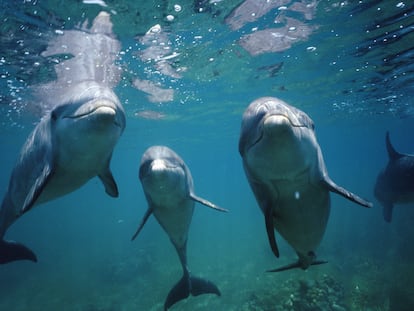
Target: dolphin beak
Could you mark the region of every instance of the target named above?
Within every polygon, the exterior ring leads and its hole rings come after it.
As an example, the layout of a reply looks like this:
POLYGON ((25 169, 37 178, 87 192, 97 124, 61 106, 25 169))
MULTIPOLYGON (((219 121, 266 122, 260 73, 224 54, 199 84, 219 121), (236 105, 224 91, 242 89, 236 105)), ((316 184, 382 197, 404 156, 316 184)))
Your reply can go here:
POLYGON ((115 116, 116 112, 114 108, 106 106, 102 106, 97 108, 93 111, 95 112, 102 113, 100 114, 105 114, 111 116, 115 116))
POLYGON ((266 117, 263 123, 263 130, 268 133, 275 134, 281 133, 292 130, 292 124, 289 118, 284 115, 271 115, 267 117, 266 117))
POLYGON ((151 170, 157 172, 161 172, 167 168, 164 161, 160 159, 155 159, 151 164, 151 170))

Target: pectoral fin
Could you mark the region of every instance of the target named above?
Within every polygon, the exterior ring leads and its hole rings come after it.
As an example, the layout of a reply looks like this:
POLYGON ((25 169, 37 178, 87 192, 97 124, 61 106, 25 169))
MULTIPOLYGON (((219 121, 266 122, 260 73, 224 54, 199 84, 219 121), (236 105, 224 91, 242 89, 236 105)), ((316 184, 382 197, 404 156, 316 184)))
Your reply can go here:
POLYGON ((369 208, 373 206, 374 205, 370 202, 363 199, 351 192, 342 187, 341 187, 336 184, 328 177, 324 180, 325 187, 326 186, 327 187, 329 191, 336 193, 348 199, 349 200, 354 202, 362 206, 369 208))
POLYGON ((194 194, 190 194, 190 198, 195 201, 206 206, 218 211, 224 212, 228 212, 228 210, 226 209, 221 208, 214 204, 209 201, 197 196, 194 194))
POLYGON ((273 210, 271 206, 267 206, 264 212, 266 228, 268 238, 272 251, 276 257, 279 257, 279 252, 275 237, 274 227, 273 216, 273 210))
POLYGON ((392 217, 393 205, 392 203, 383 203, 383 217, 386 222, 390 223, 392 221, 392 217))
POLYGON ((35 180, 26 196, 24 203, 22 207, 22 213, 24 213, 30 210, 33 206, 47 184, 51 177, 53 173, 52 167, 49 163, 45 163, 37 178, 35 180))
MULTIPOLYGON (((269 272, 279 272, 293 269, 298 268, 300 268, 304 270, 308 269, 303 267, 299 260, 298 262, 297 262, 280 267, 275 269, 269 270, 266 271, 269 272)), ((319 260, 311 263, 310 265, 319 265, 327 263, 327 261, 323 261, 319 260)))
POLYGON ((104 171, 99 174, 98 176, 102 182, 105 188, 106 193, 112 197, 118 197, 119 195, 118 188, 114 178, 108 166, 104 171))
POLYGON ((144 226, 148 219, 152 213, 152 209, 150 207, 146 212, 143 218, 140 223, 136 232, 131 239, 132 240, 134 240, 140 232, 144 226))

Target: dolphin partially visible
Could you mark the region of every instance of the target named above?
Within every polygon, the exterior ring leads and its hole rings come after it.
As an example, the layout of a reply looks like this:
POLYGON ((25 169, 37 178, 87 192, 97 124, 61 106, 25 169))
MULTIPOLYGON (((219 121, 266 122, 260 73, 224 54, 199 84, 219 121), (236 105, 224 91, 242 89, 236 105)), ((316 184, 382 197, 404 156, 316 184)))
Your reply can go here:
POLYGON ((98 176, 103 183, 106 191, 112 197, 118 197, 118 189, 109 167, 114 148, 125 127, 125 112, 118 98, 112 90, 118 79, 118 70, 112 61, 119 46, 111 36, 112 25, 108 14, 102 11, 96 18, 90 31, 67 31, 53 43, 50 43, 49 52, 57 53, 75 53, 70 60, 56 64, 57 80, 39 88, 38 95, 46 112, 24 144, 11 174, 7 191, 3 199, 0 210, 0 264, 18 260, 26 260, 37 261, 35 254, 24 245, 3 239, 7 230, 16 220, 35 206, 76 190, 92 178, 98 176))
POLYGON ((377 178, 374 190, 374 194, 383 206, 383 217, 386 222, 391 222, 393 209, 395 203, 414 203, 414 155, 404 154, 397 152, 392 145, 389 136, 389 132, 386 132, 386 147, 389 159, 387 166, 380 172, 377 178))
POLYGON ((247 178, 259 205, 265 217, 266 230, 271 248, 276 257, 280 257, 275 237, 274 228, 294 248, 299 258, 298 262, 270 271, 280 271, 298 267, 306 269, 311 265, 320 264, 325 262, 316 260, 315 251, 323 237, 326 227, 330 211, 330 192, 335 192, 356 203, 366 207, 373 205, 345 189, 337 185, 329 178, 320 147, 317 142, 314 131, 314 124, 307 114, 277 98, 263 97, 252 102, 243 114, 239 144, 239 150, 247 178))
POLYGON ((0 215, 0 263, 5 263, 25 259, 36 261, 36 257, 33 252, 21 244, 5 241, 4 236, 7 230, 17 219, 36 205, 70 193, 80 187, 92 178, 98 176, 104 184, 106 192, 113 197, 118 197, 118 189, 109 167, 113 149, 125 127, 125 117, 123 109, 116 96, 111 90, 93 82, 88 82, 84 84, 78 84, 73 91, 74 97, 69 101, 55 108, 50 114, 43 118, 30 135, 21 150, 20 155, 10 177, 9 185, 1 206, 0 215))
POLYGON ((149 207, 132 239, 133 241, 142 229, 151 214, 154 214, 158 222, 168 235, 178 254, 183 270, 183 276, 179 281, 170 291, 164 303, 164 310, 166 310, 179 301, 187 298, 190 294, 194 296, 209 293, 215 294, 220 296, 221 294, 216 285, 209 281, 204 279, 195 277, 190 274, 187 264, 187 255, 186 251, 187 247, 188 233, 194 209, 195 201, 218 211, 227 211, 206 200, 195 195, 194 190, 192 177, 190 171, 182 159, 172 150, 164 146, 152 146, 143 154, 139 170, 139 176, 149 207))

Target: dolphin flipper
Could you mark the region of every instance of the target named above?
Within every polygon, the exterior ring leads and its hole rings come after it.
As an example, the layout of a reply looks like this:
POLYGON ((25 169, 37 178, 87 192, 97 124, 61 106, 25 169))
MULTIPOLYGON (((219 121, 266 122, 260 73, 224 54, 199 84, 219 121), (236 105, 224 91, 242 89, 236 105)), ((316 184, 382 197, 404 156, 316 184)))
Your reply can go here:
POLYGON ((119 193, 117 185, 113 176, 109 168, 109 162, 108 160, 108 165, 103 172, 101 172, 98 176, 102 182, 105 188, 106 193, 110 196, 113 197, 118 197, 119 193))
POLYGON ((136 232, 131 239, 132 240, 134 240, 140 232, 144 226, 149 217, 152 213, 153 212, 152 208, 149 208, 146 212, 143 218, 140 223, 136 232))
POLYGON ((220 292, 216 285, 210 281, 201 278, 189 276, 186 272, 179 281, 170 291, 168 295, 164 304, 164 311, 168 310, 170 307, 179 301, 185 299, 190 295, 197 296, 203 294, 215 294, 221 296, 220 292))
MULTIPOLYGON (((305 269, 301 264, 299 260, 298 262, 297 262, 290 264, 274 269, 271 270, 267 270, 267 272, 279 272, 288 270, 298 268, 305 269)), ((309 265, 318 265, 327 263, 327 261, 323 261, 319 260, 318 261, 314 261, 309 265)))
POLYGON ((0 264, 3 264, 19 260, 30 260, 34 262, 37 262, 37 258, 36 256, 30 249, 23 245, 19 243, 12 241, 7 241, 1 240, 0 243, 0 264))
POLYGON ((393 205, 392 203, 384 202, 383 203, 383 217, 386 222, 390 223, 392 221, 392 217, 393 205))
POLYGON ((39 175, 36 179, 29 191, 29 192, 26 197, 23 205, 21 210, 22 214, 28 211, 33 207, 35 202, 38 198, 47 184, 53 174, 53 170, 51 165, 49 163, 45 163, 42 170, 40 171, 39 175))
POLYGON ((336 193, 346 198, 347 199, 367 208, 371 208, 373 205, 372 203, 363 199, 351 192, 342 187, 339 186, 333 182, 327 175, 323 181, 325 187, 326 186, 329 191, 336 193))
POLYGON ((274 227, 273 218, 273 209, 269 205, 265 210, 265 222, 268 238, 272 251, 276 257, 279 257, 279 252, 275 237, 274 227))
POLYGON ((197 196, 196 195, 191 193, 190 196, 190 198, 194 201, 204 205, 218 211, 224 212, 228 212, 228 210, 223 208, 219 207, 213 203, 207 200, 197 196))

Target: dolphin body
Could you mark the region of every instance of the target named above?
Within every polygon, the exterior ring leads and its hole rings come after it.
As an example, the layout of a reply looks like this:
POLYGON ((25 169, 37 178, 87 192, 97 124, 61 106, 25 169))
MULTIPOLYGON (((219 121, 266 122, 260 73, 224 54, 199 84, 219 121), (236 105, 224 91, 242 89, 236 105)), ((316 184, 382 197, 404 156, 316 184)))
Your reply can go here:
POLYGON ((380 173, 377 178, 374 190, 375 197, 383 204, 383 217, 386 222, 392 222, 392 214, 394 203, 409 203, 414 202, 414 155, 402 154, 395 150, 390 141, 389 132, 386 132, 386 147, 389 157, 389 161, 387 165, 380 173))
MULTIPOLYGON (((72 192, 80 187, 93 177, 98 176, 103 183, 106 191, 112 197, 118 197, 118 189, 109 167, 114 147, 125 127, 125 113, 119 100, 111 88, 115 80, 110 80, 111 72, 118 72, 111 62, 112 54, 105 59, 105 54, 96 54, 94 50, 100 44, 109 47, 114 47, 112 38, 99 31, 109 31, 112 25, 107 13, 102 12, 95 20, 92 28, 93 34, 82 31, 69 31, 65 33, 65 44, 61 48, 86 40, 83 45, 84 53, 77 53, 67 64, 59 63, 56 68, 58 80, 39 89, 38 95, 47 104, 44 115, 24 144, 11 174, 7 191, 3 199, 0 211, 0 264, 21 260, 37 261, 35 254, 24 245, 3 239, 7 230, 18 218, 35 206, 72 192), (89 57, 84 56, 90 51, 89 57)), ((52 43, 49 48, 56 53, 60 51, 52 43)))
POLYGON ((4 236, 7 230, 17 219, 36 205, 70 193, 80 187, 93 177, 98 176, 104 184, 106 192, 113 197, 118 197, 118 189, 109 167, 113 149, 125 126, 125 118, 123 109, 116 96, 111 90, 93 82, 76 85, 73 94, 79 94, 69 101, 55 108, 50 114, 43 118, 30 135, 21 150, 20 155, 10 177, 9 185, 1 206, 0 213, 0 263, 5 263, 25 259, 37 261, 33 252, 19 243, 5 241, 4 236))
POLYGON ((182 159, 172 150, 164 146, 152 146, 143 154, 139 170, 139 176, 149 207, 144 216, 132 240, 137 236, 142 229, 151 214, 154 214, 158 222, 168 235, 178 254, 183 270, 183 276, 179 281, 170 291, 164 303, 164 310, 166 310, 179 301, 187 298, 190 294, 196 296, 203 294, 210 293, 220 296, 221 294, 216 285, 209 281, 204 279, 195 277, 190 274, 187 264, 187 257, 186 253, 187 245, 188 233, 196 201, 211 208, 220 211, 227 211, 206 200, 195 195, 191 173, 182 159))
POLYGON ((276 272, 298 267, 306 269, 311 265, 321 264, 326 262, 316 260, 315 250, 319 245, 325 231, 330 211, 330 192, 335 192, 356 203, 366 207, 372 207, 370 203, 334 183, 329 177, 324 162, 321 150, 317 142, 314 131, 314 123, 304 112, 276 98, 268 97, 263 97, 252 102, 243 114, 239 144, 239 150, 247 178, 259 205, 264 214, 267 233, 271 248, 276 257, 280 257, 275 237, 274 228, 293 247, 299 257, 298 262, 272 270, 276 272))

